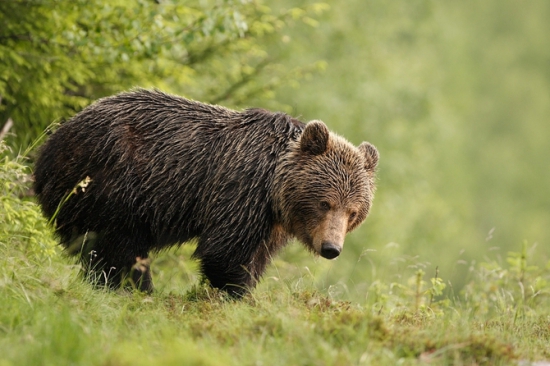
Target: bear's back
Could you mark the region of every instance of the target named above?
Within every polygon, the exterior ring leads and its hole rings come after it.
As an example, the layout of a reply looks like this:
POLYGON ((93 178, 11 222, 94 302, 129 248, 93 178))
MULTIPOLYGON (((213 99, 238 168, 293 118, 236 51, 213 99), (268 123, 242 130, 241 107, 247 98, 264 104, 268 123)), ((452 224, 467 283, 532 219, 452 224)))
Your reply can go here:
POLYGON ((277 160, 286 150, 290 142, 298 140, 304 125, 286 114, 254 109, 238 112, 222 107, 196 102, 156 91, 138 90, 102 99, 85 109, 60 127, 43 147, 35 171, 35 189, 46 214, 51 217, 65 195, 87 176, 92 180, 86 192, 71 198, 64 206, 58 216, 58 223, 67 228, 74 226, 80 231, 91 229, 99 230, 115 225, 131 229, 137 226, 151 228, 151 235, 160 239, 160 245, 196 236, 208 225, 218 221, 230 225, 232 220, 227 215, 245 216, 266 215, 270 209, 269 193, 277 160), (247 207, 253 207, 255 212, 247 212, 247 207))

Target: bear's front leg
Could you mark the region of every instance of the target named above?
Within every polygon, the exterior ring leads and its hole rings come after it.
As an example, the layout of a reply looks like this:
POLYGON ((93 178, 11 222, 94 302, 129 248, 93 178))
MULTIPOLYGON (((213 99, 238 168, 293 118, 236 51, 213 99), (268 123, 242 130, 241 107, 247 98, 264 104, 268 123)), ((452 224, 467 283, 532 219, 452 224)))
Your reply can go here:
POLYGON ((206 256, 201 258, 201 272, 209 281, 212 286, 225 291, 231 296, 237 298, 241 298, 255 286, 256 281, 248 269, 246 265, 238 263, 229 263, 226 261, 221 261, 215 258, 206 256))
POLYGON ((199 259, 201 263, 201 272, 210 282, 213 287, 224 290, 232 296, 238 298, 242 297, 256 286, 272 256, 278 249, 284 245, 286 237, 280 230, 270 230, 268 219, 262 219, 263 215, 254 216, 255 222, 251 217, 244 221, 250 224, 243 228, 236 226, 228 233, 216 229, 220 227, 227 227, 227 224, 217 224, 210 228, 206 228, 204 232, 212 232, 212 235, 201 237, 193 257, 199 259))

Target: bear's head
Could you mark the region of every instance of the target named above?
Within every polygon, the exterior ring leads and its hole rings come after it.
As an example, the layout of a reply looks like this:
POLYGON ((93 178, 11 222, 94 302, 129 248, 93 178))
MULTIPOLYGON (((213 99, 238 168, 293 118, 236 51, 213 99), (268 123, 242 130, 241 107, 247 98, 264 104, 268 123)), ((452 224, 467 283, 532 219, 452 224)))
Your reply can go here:
POLYGON ((343 247, 345 235, 363 222, 369 213, 375 188, 375 172, 379 156, 377 149, 367 141, 356 147, 341 137, 331 133, 322 121, 311 121, 306 126, 299 140, 291 144, 289 153, 284 156, 277 168, 277 177, 274 201, 280 221, 285 230, 299 239, 309 249, 325 258, 332 259, 339 255, 343 247))

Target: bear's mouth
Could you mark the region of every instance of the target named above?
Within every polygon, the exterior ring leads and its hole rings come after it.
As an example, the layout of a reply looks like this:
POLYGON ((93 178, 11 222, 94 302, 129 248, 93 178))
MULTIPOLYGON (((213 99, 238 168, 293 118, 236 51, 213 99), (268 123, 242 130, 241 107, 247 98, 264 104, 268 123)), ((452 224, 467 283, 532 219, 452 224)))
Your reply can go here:
POLYGON ((307 249, 311 251, 315 254, 320 255, 320 253, 315 247, 313 243, 313 239, 310 235, 306 234, 302 235, 304 236, 299 237, 299 240, 305 245, 307 249))

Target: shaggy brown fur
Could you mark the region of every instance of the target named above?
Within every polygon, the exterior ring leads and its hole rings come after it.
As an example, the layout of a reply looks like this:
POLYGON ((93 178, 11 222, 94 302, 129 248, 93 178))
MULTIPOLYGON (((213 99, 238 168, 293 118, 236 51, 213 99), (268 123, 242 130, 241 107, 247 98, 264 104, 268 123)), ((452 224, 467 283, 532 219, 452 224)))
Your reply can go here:
POLYGON ((370 209, 374 188, 374 173, 379 153, 367 142, 356 148, 342 138, 330 133, 322 122, 314 121, 306 125, 285 114, 252 109, 241 112, 188 100, 156 91, 136 90, 100 100, 63 124, 42 147, 35 169, 35 190, 45 215, 51 218, 60 207, 56 220, 56 230, 69 253, 79 254, 84 269, 93 281, 117 286, 128 277, 143 291, 153 290, 147 253, 196 238, 198 243, 194 256, 201 260, 201 269, 212 285, 238 296, 255 285, 273 255, 293 237, 297 237, 311 250, 328 258, 337 257, 342 247, 345 234, 365 219, 370 209), (85 190, 79 190, 61 204, 78 183, 87 177, 92 178, 85 190))

